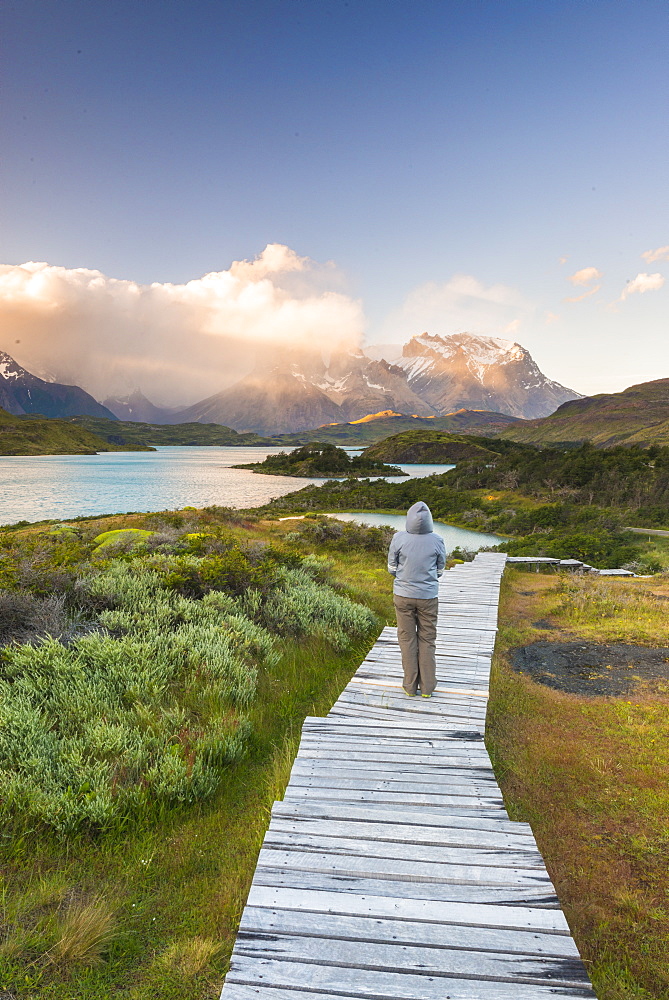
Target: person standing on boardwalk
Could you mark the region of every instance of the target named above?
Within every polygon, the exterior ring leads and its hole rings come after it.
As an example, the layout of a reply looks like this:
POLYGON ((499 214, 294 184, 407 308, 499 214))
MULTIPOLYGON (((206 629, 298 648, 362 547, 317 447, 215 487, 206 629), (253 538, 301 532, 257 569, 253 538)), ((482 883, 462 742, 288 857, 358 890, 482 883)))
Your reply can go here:
POLYGON ((438 578, 443 574, 446 558, 444 540, 433 531, 433 520, 429 507, 421 500, 408 509, 406 520, 406 530, 395 533, 391 541, 388 556, 388 571, 395 577, 393 591, 404 677, 403 688, 407 695, 416 696, 419 687, 422 697, 430 697, 436 685, 436 663, 435 656, 438 601, 438 578))

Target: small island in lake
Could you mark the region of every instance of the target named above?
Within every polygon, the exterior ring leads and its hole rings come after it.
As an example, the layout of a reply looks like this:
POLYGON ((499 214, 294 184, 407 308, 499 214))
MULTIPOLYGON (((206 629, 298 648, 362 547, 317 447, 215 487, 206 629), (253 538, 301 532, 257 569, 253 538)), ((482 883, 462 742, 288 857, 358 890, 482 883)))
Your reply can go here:
POLYGON ((323 478, 364 478, 374 476, 403 476, 408 474, 397 467, 388 465, 379 460, 362 456, 351 457, 342 449, 328 443, 312 442, 289 453, 282 452, 276 455, 269 455, 263 462, 232 466, 270 475, 323 478))

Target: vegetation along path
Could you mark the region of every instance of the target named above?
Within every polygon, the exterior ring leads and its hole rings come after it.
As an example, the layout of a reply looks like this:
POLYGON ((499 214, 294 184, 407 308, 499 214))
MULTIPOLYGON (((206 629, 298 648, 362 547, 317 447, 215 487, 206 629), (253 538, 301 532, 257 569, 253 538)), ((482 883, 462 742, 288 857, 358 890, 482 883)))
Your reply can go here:
POLYGON ((326 718, 307 718, 284 801, 275 803, 242 919, 222 1000, 298 1000, 340 996, 449 1000, 539 1000, 543 997, 595 997, 529 826, 509 820, 483 742, 491 658, 495 640, 500 579, 506 556, 487 552, 445 574, 441 586, 437 652, 440 687, 430 700, 406 698, 401 689, 401 663, 395 628, 386 628, 326 718))

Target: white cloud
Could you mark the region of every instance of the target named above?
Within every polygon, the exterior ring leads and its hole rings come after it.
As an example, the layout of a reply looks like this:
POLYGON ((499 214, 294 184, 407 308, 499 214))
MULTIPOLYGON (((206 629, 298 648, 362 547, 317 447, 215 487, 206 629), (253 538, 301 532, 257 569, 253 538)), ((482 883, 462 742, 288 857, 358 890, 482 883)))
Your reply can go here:
POLYGON ((602 273, 595 267, 591 266, 579 270, 566 279, 576 286, 585 286, 594 281, 596 281, 602 277, 602 273))
POLYGON ((545 314, 545 324, 550 325, 560 320, 560 315, 550 311, 545 314))
POLYGON ((534 311, 534 306, 517 289, 501 284, 486 286, 474 276, 456 273, 447 283, 427 282, 410 291, 401 307, 389 315, 375 339, 382 341, 406 342, 412 335, 426 331, 433 334, 447 335, 459 332, 486 334, 515 333, 534 311))
POLYGON ((669 260, 669 245, 663 246, 653 250, 649 250, 641 254, 642 258, 649 264, 653 263, 659 260, 669 260))
POLYGON ((71 269, 32 262, 20 266, 0 265, 0 319, 6 338, 0 346, 28 368, 47 368, 59 378, 79 383, 99 398, 109 393, 124 392, 138 385, 150 397, 166 403, 186 404, 222 388, 252 367, 256 356, 265 356, 268 349, 305 346, 326 351, 338 345, 358 346, 365 324, 360 304, 341 292, 341 278, 331 265, 321 265, 279 244, 270 244, 255 260, 234 262, 228 270, 213 272, 183 284, 155 283, 147 285, 111 278, 94 269, 71 269))
POLYGON ((659 273, 650 274, 644 273, 639 273, 635 278, 628 282, 617 301, 621 302, 628 298, 630 295, 638 293, 642 294, 651 291, 660 289, 665 284, 665 277, 659 273))
POLYGON ((573 303, 581 301, 593 295, 601 289, 601 284, 598 284, 593 287, 580 295, 571 297, 567 297, 563 300, 566 302, 573 303))

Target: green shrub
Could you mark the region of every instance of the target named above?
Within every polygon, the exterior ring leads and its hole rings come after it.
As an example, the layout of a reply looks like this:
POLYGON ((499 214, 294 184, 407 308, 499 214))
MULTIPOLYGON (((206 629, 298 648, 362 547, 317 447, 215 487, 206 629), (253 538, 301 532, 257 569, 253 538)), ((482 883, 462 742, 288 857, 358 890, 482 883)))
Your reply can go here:
POLYGON ((151 531, 133 528, 125 528, 106 531, 100 534, 93 539, 97 552, 110 546, 116 546, 129 548, 133 547, 147 539, 152 533, 151 531))
POLYGON ((258 667, 274 661, 277 655, 272 637, 260 626, 243 617, 229 596, 213 592, 197 602, 165 589, 158 571, 138 561, 113 563, 105 571, 81 580, 79 591, 107 606, 100 616, 101 623, 117 635, 95 633, 72 642, 68 647, 49 639, 36 648, 24 645, 6 649, 2 655, 0 685, 0 814, 20 814, 25 822, 40 821, 68 834, 82 824, 103 829, 151 803, 185 803, 211 795, 221 779, 220 767, 242 753, 246 728, 242 712, 254 698, 258 667))
POLYGON ((311 636, 324 636, 336 650, 343 650, 349 647, 353 642, 369 633, 376 623, 375 617, 369 609, 335 593, 329 588, 317 583, 304 571, 283 569, 278 572, 282 586, 271 593, 262 609, 262 621, 270 629, 281 635, 294 637, 311 636))
POLYGON ((64 572, 65 586, 47 598, 35 590, 0 592, 0 615, 4 610, 5 640, 15 643, 0 651, 0 818, 19 829, 42 824, 66 836, 80 829, 103 831, 160 808, 191 803, 211 795, 221 782, 223 766, 242 755, 248 730, 246 714, 255 696, 259 671, 273 667, 280 655, 276 638, 324 637, 337 649, 345 649, 375 625, 372 613, 323 585, 331 566, 327 558, 275 551, 260 541, 241 546, 227 531, 195 532, 162 527, 163 541, 152 551, 158 532, 125 552, 115 540, 125 532, 104 532, 101 537, 110 541, 91 563, 90 546, 66 533, 9 540, 2 550, 12 564, 18 553, 33 567, 33 586, 39 574, 64 572))
POLYGON ((356 548, 376 552, 386 552, 395 529, 388 527, 374 527, 355 522, 344 522, 332 517, 319 517, 305 521, 290 535, 293 540, 302 540, 318 544, 324 544, 333 549, 348 550, 356 548))
POLYGON ((19 812, 25 822, 41 821, 67 834, 83 823, 102 828, 152 802, 189 802, 213 793, 220 780, 220 765, 236 758, 243 751, 244 718, 232 710, 236 704, 247 704, 253 696, 256 672, 247 655, 235 648, 235 625, 227 629, 185 627, 172 633, 113 639, 100 633, 84 637, 67 648, 50 639, 37 648, 22 646, 4 651, 0 689, 0 790, 3 813, 19 812))

